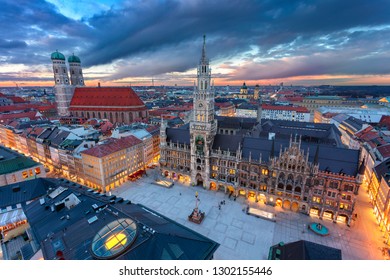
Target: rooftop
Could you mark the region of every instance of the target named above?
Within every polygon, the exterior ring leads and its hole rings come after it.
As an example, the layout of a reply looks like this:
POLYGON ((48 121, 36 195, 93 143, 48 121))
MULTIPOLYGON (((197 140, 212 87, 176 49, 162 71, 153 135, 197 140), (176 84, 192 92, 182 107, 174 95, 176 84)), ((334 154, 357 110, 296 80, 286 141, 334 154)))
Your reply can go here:
POLYGON ((262 107, 263 110, 274 110, 289 111, 293 111, 303 113, 310 113, 310 112, 307 108, 303 107, 287 106, 283 106, 271 105, 263 104, 262 107))
POLYGON ((341 260, 342 258, 341 250, 327 246, 304 240, 293 242, 286 244, 280 243, 270 248, 270 252, 269 259, 276 260, 274 259, 287 260, 341 260))
POLYGON ((40 244, 45 259, 70 259, 74 260, 93 259, 149 260, 159 260, 163 259, 178 260, 192 259, 197 260, 211 259, 219 244, 204 236, 172 220, 149 208, 115 196, 105 196, 75 183, 64 180, 50 179, 59 188, 63 188, 53 196, 45 196, 43 205, 40 201, 35 201, 23 207, 34 237, 40 244), (78 201, 78 203, 70 207, 65 206, 68 197, 78 201), (126 232, 118 231, 120 225, 126 232))
POLYGON ((97 144, 97 145, 89 149, 82 152, 80 153, 96 157, 101 158, 111 154, 136 145, 141 143, 143 142, 134 136, 128 136, 120 139, 110 138, 101 144, 97 144))
POLYGON ((73 110, 87 110, 85 109, 91 110, 94 108, 101 108, 98 110, 102 110, 102 106, 106 111, 119 110, 135 110, 146 109, 145 105, 132 88, 128 87, 76 87, 73 97, 70 104, 70 109, 73 110))
POLYGON ((0 146, 0 175, 7 174, 15 172, 36 166, 40 165, 40 164, 27 157, 9 149, 2 146, 0 146))

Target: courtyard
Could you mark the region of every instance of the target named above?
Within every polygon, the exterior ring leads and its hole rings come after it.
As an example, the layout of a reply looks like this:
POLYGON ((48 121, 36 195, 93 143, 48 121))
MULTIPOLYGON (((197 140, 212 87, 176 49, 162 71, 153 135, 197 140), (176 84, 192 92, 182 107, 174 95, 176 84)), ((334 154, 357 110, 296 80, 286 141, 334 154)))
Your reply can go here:
POLYGON ((171 189, 152 184, 157 176, 151 175, 159 170, 148 170, 149 175, 133 182, 127 182, 111 193, 116 195, 151 208, 173 220, 218 242, 220 245, 213 257, 218 260, 242 260, 267 259, 270 246, 282 242, 287 243, 303 239, 343 250, 342 251, 342 258, 346 260, 383 260, 385 257, 381 250, 386 247, 382 234, 379 230, 365 189, 360 189, 355 211, 357 215, 349 228, 346 224, 334 223, 329 220, 323 220, 298 213, 283 210, 279 207, 273 207, 247 200, 243 197, 238 197, 235 201, 223 192, 209 191, 199 187, 187 186, 175 181, 171 189), (201 224, 191 223, 187 218, 194 208, 196 201, 195 195, 198 191, 199 209, 207 215, 201 224), (313 222, 320 222, 328 228, 330 233, 328 236, 320 236, 308 230, 307 226, 313 222), (273 221, 246 214, 245 210, 248 206, 273 214, 273 221), (226 202, 221 205, 222 200, 226 202))

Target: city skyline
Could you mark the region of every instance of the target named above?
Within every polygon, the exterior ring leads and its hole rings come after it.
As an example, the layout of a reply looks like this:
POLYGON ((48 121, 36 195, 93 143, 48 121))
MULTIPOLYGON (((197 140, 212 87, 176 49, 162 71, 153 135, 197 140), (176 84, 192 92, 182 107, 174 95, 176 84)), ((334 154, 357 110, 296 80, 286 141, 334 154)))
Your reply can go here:
POLYGON ((380 0, 372 2, 358 1, 231 1, 227 3, 220 1, 122 1, 104 0, 96 4, 89 1, 71 1, 52 0, 48 1, 18 2, 4 1, 0 27, 3 37, 0 41, 2 51, 0 71, 0 86, 49 86, 54 85, 51 67, 50 54, 57 50, 67 57, 74 54, 80 57, 85 75, 86 85, 93 86, 100 82, 104 85, 150 85, 153 78, 155 85, 192 85, 196 75, 194 66, 200 57, 197 51, 201 45, 203 33, 207 36, 207 49, 216 85, 241 85, 244 81, 249 85, 262 84, 315 85, 327 84, 338 85, 389 85, 390 73, 386 66, 390 63, 389 46, 390 20, 387 15, 390 8, 390 3, 380 0))

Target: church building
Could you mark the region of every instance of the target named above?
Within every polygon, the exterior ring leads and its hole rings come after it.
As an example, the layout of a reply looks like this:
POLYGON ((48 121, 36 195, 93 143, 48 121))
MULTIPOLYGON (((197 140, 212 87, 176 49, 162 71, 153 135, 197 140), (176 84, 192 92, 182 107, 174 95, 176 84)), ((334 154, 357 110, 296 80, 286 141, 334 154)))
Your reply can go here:
POLYGON ((62 117, 74 116, 88 119, 92 118, 107 119, 112 123, 120 123, 129 124, 138 121, 145 121, 148 117, 148 112, 144 103, 130 87, 99 87, 85 87, 80 58, 74 55, 70 56, 68 59, 70 78, 69 79, 65 56, 61 53, 57 51, 51 54, 55 84, 55 92, 58 115, 62 117))
POLYGON ((364 160, 360 161, 360 151, 343 148, 338 131, 333 125, 286 121, 268 120, 261 120, 261 107, 257 111, 257 118, 217 117, 214 113, 214 88, 211 79, 211 71, 206 52, 205 37, 201 55, 197 70, 197 82, 194 90, 193 103, 193 118, 189 124, 176 128, 169 128, 163 119, 160 130, 160 162, 162 175, 194 187, 198 186, 214 191, 222 191, 233 197, 242 196, 251 201, 279 207, 287 211, 299 212, 338 222, 350 224, 358 191, 364 175, 364 160))

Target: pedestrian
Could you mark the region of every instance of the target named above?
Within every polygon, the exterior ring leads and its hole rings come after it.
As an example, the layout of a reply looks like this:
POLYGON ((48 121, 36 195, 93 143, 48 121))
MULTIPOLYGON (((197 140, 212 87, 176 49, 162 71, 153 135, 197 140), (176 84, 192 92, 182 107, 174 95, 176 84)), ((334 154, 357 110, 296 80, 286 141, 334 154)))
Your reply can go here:
POLYGON ((219 210, 221 210, 221 205, 218 206, 219 210))
POLYGON ((181 192, 179 194, 181 197, 181 192))

